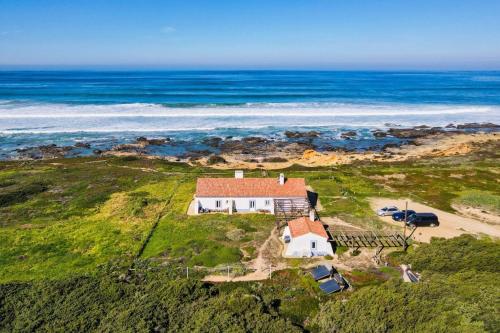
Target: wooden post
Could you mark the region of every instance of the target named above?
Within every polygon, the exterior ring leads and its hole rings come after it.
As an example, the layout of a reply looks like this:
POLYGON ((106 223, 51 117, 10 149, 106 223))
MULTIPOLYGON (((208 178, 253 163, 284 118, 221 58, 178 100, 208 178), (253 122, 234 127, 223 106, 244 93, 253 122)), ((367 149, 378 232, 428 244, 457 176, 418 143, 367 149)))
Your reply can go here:
POLYGON ((404 231, 403 235, 404 241, 404 251, 408 250, 407 249, 406 234, 407 221, 408 215, 408 201, 406 201, 405 206, 405 210, 404 227, 404 231))
POLYGON ((270 263, 269 268, 269 279, 273 278, 272 277, 272 266, 270 263))
POLYGON ((227 280, 230 281, 230 268, 231 267, 227 266, 227 280))
POLYGON ((189 279, 189 267, 186 267, 186 278, 189 279))

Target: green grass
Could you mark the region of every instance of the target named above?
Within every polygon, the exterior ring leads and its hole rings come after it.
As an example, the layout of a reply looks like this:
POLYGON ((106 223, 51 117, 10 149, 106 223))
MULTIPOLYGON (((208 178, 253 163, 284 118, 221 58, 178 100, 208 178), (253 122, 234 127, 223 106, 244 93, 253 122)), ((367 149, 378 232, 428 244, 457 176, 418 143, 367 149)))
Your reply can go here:
MULTIPOLYGON (((273 227, 273 217, 264 215, 226 215, 218 214, 187 216, 187 210, 195 189, 195 180, 199 175, 231 178, 233 171, 192 167, 179 163, 171 163, 160 160, 107 158, 76 158, 28 162, 0 162, 0 281, 57 278, 79 272, 92 273, 98 265, 116 261, 127 266, 137 253, 158 216, 162 216, 143 253, 143 257, 182 262, 188 265, 215 266, 228 263, 236 263, 242 260, 242 247, 252 258, 273 227), (172 194, 172 199, 167 207, 163 205, 172 194), (240 235, 236 240, 230 232, 240 235)), ((440 209, 453 211, 452 204, 458 202, 485 208, 498 208, 499 189, 497 180, 500 170, 496 157, 489 156, 483 157, 436 159, 387 164, 383 163, 362 163, 331 168, 308 168, 294 166, 284 171, 288 177, 304 177, 319 195, 324 210, 320 212, 320 216, 337 216, 351 223, 371 228, 381 228, 385 226, 375 215, 367 201, 372 196, 407 197, 440 209)), ((262 177, 260 170, 246 171, 248 177, 262 177)), ((277 177, 280 170, 268 172, 270 177, 277 177)))
POLYGON ((491 212, 495 213, 500 214, 500 195, 489 192, 476 190, 468 190, 470 191, 465 191, 459 194, 458 198, 456 198, 455 202, 462 205, 470 206, 475 208, 484 209, 491 212))
POLYGON ((0 174, 2 184, 8 184, 0 188, 0 194, 11 193, 16 189, 28 187, 43 180, 46 185, 46 190, 17 196, 17 199, 0 208, 0 213, 2 224, 0 236, 0 281, 58 278, 73 274, 93 272, 97 266, 113 260, 128 264, 140 247, 171 189, 175 182, 175 178, 101 163, 86 164, 87 159, 75 159, 53 164, 47 162, 35 163, 26 167, 10 167, 11 163, 1 165, 0 174))

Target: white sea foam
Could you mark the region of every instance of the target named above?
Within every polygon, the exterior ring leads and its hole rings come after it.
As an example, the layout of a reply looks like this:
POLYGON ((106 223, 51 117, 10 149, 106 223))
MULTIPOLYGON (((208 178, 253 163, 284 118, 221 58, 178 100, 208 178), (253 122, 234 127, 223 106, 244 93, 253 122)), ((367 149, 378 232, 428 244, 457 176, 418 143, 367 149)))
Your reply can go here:
POLYGON ((436 105, 381 104, 372 104, 368 105, 360 104, 324 103, 250 103, 240 106, 207 106, 185 107, 170 107, 158 104, 133 103, 129 104, 97 105, 38 104, 19 105, 4 103, 0 103, 0 118, 99 118, 122 117, 236 117, 318 117, 339 116, 343 117, 356 116, 391 116, 414 115, 435 115, 477 113, 500 113, 500 106, 436 105))
POLYGON ((259 129, 269 127, 384 127, 384 123, 394 123, 408 126, 424 124, 438 126, 442 126, 448 123, 479 122, 483 121, 500 122, 500 106, 448 105, 374 104, 312 103, 250 103, 240 106, 215 106, 211 105, 190 107, 170 107, 158 104, 145 104, 141 103, 129 104, 95 105, 40 104, 12 102, 0 104, 0 133, 8 134, 19 133, 119 132, 192 131, 208 131, 227 128, 240 129, 259 129))

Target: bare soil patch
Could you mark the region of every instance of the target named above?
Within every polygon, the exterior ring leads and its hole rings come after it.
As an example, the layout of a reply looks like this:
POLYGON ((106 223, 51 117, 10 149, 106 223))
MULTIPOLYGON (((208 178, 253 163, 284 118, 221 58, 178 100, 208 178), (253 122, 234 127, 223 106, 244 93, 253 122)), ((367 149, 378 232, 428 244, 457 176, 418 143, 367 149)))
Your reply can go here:
POLYGON ((452 205, 453 210, 454 209, 462 215, 474 219, 479 220, 483 222, 498 225, 500 225, 500 216, 492 212, 487 211, 479 208, 461 205, 452 205))

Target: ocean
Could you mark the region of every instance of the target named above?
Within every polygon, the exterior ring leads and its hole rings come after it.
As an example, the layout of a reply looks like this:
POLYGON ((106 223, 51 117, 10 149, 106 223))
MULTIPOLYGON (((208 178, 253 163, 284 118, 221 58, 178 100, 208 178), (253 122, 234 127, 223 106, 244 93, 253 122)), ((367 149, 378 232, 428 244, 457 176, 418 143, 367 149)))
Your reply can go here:
POLYGON ((283 133, 287 130, 300 131, 313 129, 322 133, 322 140, 358 148, 371 147, 375 139, 370 131, 396 126, 414 126, 418 125, 445 126, 450 123, 487 122, 500 123, 500 72, 385 72, 363 71, 348 72, 334 71, 80 71, 0 71, 0 159, 15 157, 17 149, 41 145, 55 144, 59 146, 72 145, 78 142, 91 143, 92 149, 79 152, 87 155, 94 149, 108 149, 116 144, 132 142, 139 136, 171 138, 172 142, 178 142, 158 150, 159 154, 181 154, 187 149, 203 149, 202 139, 213 136, 225 137, 264 136, 276 139, 286 139, 283 133), (359 135, 348 142, 340 137, 341 132, 354 129, 359 135))

